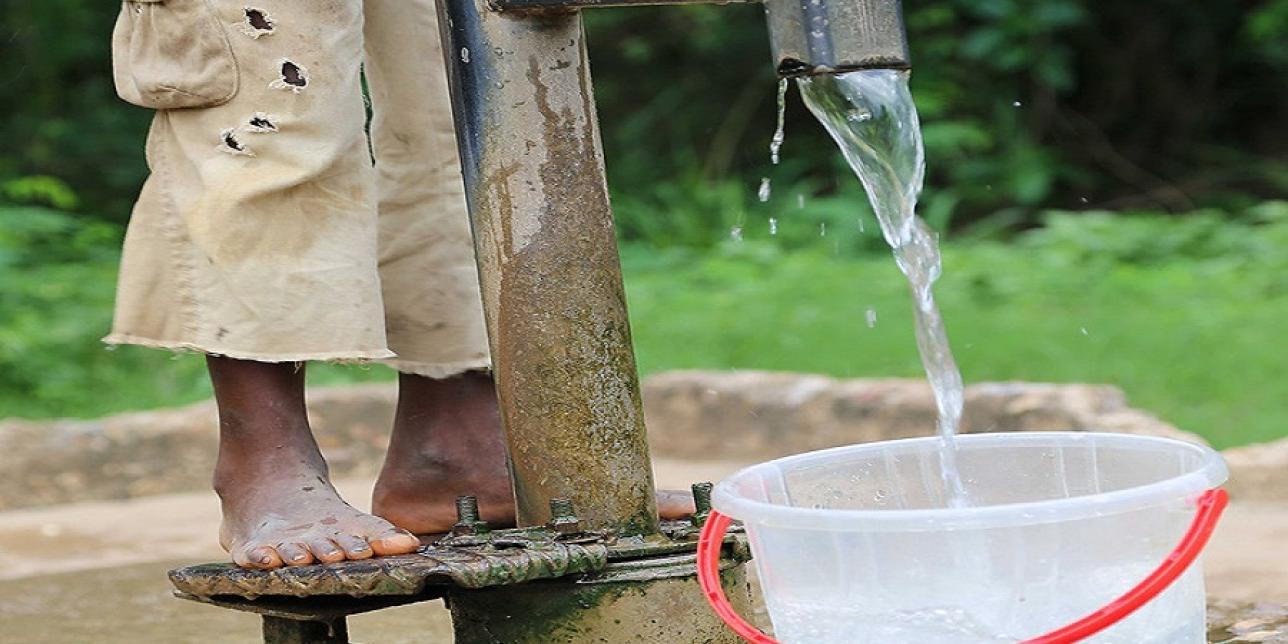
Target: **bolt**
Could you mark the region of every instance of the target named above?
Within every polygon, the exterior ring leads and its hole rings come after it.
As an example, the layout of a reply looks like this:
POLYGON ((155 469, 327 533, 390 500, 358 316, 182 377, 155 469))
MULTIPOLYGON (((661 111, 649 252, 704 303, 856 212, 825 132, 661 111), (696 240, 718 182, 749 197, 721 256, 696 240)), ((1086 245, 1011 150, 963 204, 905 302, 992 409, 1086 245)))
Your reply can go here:
POLYGON ((479 520, 477 497, 466 495, 461 495, 456 498, 456 507, 458 522, 465 523, 472 523, 479 520))
POLYGON ((453 526, 452 534, 456 536, 465 535, 478 535, 488 531, 487 522, 480 520, 477 497, 467 495, 461 495, 456 498, 456 507, 458 522, 453 526))
POLYGON ((573 534, 581 531, 580 522, 575 513, 571 500, 564 498, 555 498, 550 500, 551 520, 548 527, 562 535, 573 534))
POLYGON ((711 496, 714 485, 710 482, 705 482, 692 483, 691 490, 693 495, 695 507, 695 512, 691 518, 691 523, 696 527, 702 527, 705 523, 711 512, 711 496))

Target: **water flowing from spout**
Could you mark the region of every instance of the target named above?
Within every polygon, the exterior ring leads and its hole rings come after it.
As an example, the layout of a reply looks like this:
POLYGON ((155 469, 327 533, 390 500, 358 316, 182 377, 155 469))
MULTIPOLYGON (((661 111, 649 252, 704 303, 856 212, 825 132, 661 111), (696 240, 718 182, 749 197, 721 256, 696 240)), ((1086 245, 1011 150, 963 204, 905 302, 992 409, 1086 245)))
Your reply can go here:
POLYGON ((788 88, 788 79, 783 79, 779 81, 777 93, 777 111, 776 128, 769 147, 771 155, 771 163, 775 165, 779 164, 780 158, 780 151, 784 141, 785 135, 785 123, 786 95, 788 88))
POLYGON ((938 430, 942 443, 941 458, 942 472, 949 502, 954 506, 966 504, 966 496, 957 467, 954 437, 961 420, 964 401, 963 381, 950 349, 945 327, 931 289, 942 269, 936 234, 914 213, 924 178, 924 156, 918 116, 908 88, 908 71, 864 70, 842 74, 799 78, 799 87, 806 104, 840 147, 848 163, 864 185, 884 237, 893 250, 898 267, 908 279, 913 293, 917 343, 923 365, 933 390, 939 416, 938 430))

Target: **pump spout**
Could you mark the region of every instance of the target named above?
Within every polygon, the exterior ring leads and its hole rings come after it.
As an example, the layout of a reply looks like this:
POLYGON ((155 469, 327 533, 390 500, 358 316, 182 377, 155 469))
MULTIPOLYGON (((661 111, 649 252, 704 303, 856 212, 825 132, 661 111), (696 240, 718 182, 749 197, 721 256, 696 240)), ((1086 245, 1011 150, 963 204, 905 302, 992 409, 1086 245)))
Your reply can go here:
POLYGON ((776 70, 781 78, 829 73, 833 74, 862 69, 906 69, 910 67, 908 48, 900 0, 764 0, 776 70))

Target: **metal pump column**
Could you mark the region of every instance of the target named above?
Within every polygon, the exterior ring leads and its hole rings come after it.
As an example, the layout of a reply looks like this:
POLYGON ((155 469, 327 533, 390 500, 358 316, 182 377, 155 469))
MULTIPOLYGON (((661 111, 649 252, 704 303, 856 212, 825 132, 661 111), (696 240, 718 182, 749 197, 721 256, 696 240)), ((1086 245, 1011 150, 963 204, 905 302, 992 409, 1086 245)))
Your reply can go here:
POLYGON ((656 534, 657 520, 652 476, 592 90, 579 13, 562 11, 518 15, 490 10, 482 0, 442 0, 439 9, 467 196, 474 235, 494 368, 516 490, 519 526, 544 525, 550 518, 550 500, 570 498, 585 529, 613 531, 623 536, 656 534))
MULTIPOLYGON (((519 527, 548 524, 553 501, 566 512, 569 499, 583 530, 608 532, 612 543, 607 568, 594 574, 480 590, 449 591, 457 644, 540 644, 598 642, 655 642, 735 644, 738 639, 703 605, 693 554, 675 550, 659 528, 637 376, 580 15, 566 10, 514 13, 494 11, 481 0, 439 0, 440 21, 498 393, 517 499, 519 527)), ((750 602, 742 565, 730 559, 721 578, 745 607, 750 602)))

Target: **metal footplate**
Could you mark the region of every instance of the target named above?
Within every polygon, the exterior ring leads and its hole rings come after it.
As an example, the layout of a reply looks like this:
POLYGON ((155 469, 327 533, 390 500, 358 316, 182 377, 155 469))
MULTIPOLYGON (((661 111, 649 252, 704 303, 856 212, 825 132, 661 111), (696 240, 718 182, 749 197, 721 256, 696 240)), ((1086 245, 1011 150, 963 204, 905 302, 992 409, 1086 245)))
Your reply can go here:
POLYGON ((268 596, 281 597, 347 596, 352 598, 414 596, 432 592, 435 585, 474 589, 593 572, 605 568, 608 560, 608 547, 602 543, 570 543, 533 539, 522 531, 503 531, 483 543, 469 546, 428 545, 411 554, 262 571, 245 569, 229 564, 206 564, 175 569, 168 575, 179 593, 199 597, 240 597, 249 600, 268 596))
MULTIPOLYGON (((609 534, 582 531, 570 505, 560 499, 549 526, 492 531, 478 517, 473 499, 464 496, 458 503, 459 522, 451 533, 438 537, 411 554, 268 570, 249 570, 230 564, 202 564, 175 569, 168 573, 177 597, 263 616, 265 643, 347 643, 346 616, 380 609, 442 598, 451 591, 472 590, 563 578, 610 580, 633 577, 644 562, 688 565, 694 556, 698 529, 706 515, 708 487, 699 485, 700 513, 690 521, 663 522, 660 535, 650 538, 619 539, 609 534)), ((750 554, 741 535, 729 535, 730 560, 746 561, 750 554)))

